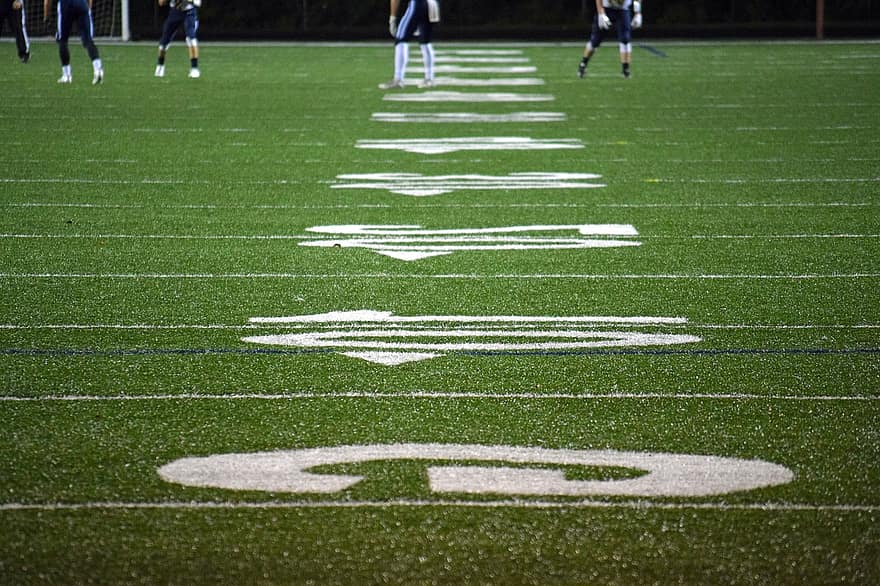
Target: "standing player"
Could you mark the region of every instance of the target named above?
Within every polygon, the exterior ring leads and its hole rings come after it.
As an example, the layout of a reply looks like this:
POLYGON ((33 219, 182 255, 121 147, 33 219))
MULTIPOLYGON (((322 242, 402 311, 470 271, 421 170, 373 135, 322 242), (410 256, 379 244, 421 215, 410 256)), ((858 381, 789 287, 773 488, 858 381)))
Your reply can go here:
MULTIPOLYGON (((57 29, 56 36, 62 68, 62 75, 57 82, 62 83, 72 83, 72 72, 70 62, 70 53, 68 45, 69 38, 73 24, 77 22, 83 46, 92 62, 93 68, 93 85, 101 83, 105 77, 99 53, 93 39, 93 21, 91 12, 92 0, 57 0, 57 29)), ((50 6, 53 0, 44 0, 44 19, 48 20, 50 12, 50 6)))
POLYGON ((0 30, 4 20, 8 21, 15 37, 19 58, 22 63, 26 63, 30 60, 29 41, 26 29, 26 19, 24 7, 24 0, 0 0, 0 30))
MULTIPOLYGON (((190 69, 188 77, 193 78, 200 78, 200 72, 198 65, 199 53, 197 35, 199 26, 198 9, 201 5, 201 0, 170 0, 171 5, 170 11, 163 27, 163 32, 159 42, 158 57, 155 73, 155 77, 164 77, 165 71, 165 56, 173 38, 181 26, 183 26, 190 59, 190 69)), ((157 0, 160 6, 166 5, 169 0, 157 0)))
POLYGON ((432 44, 432 24, 439 21, 439 7, 436 0, 409 0, 403 15, 398 22, 397 16, 401 0, 390 0, 389 32, 394 39, 395 52, 394 57, 394 76, 391 82, 380 84, 380 89, 402 89, 405 85, 405 76, 409 52, 409 41, 417 34, 423 58, 425 77, 423 81, 418 84, 422 88, 434 87, 434 50, 432 44))
POLYGON ((630 78, 631 48, 631 32, 633 28, 637 29, 642 27, 641 1, 635 0, 596 0, 596 13, 593 20, 591 36, 585 48, 582 59, 578 68, 578 77, 584 77, 589 60, 600 45, 604 36, 604 31, 609 30, 612 26, 616 27, 623 77, 630 78))

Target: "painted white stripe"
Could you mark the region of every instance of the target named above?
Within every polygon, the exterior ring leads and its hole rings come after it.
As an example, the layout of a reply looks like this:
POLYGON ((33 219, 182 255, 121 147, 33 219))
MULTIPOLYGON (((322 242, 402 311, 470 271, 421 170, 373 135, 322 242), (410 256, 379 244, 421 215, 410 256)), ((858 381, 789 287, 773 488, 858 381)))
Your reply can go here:
POLYGON ((880 278, 880 273, 868 273, 748 274, 570 274, 558 273, 536 274, 482 274, 478 273, 440 274, 349 273, 327 274, 307 273, 0 273, 1 279, 131 279, 136 280, 169 279, 311 279, 404 279, 408 280, 429 279, 455 279, 474 280, 497 279, 527 280, 540 279, 611 280, 806 280, 847 279, 873 279, 880 278))
POLYGON ((660 502, 641 499, 628 501, 574 500, 556 501, 519 499, 486 501, 422 500, 360 501, 274 501, 254 502, 234 501, 218 502, 214 501, 202 502, 189 501, 169 502, 96 502, 74 503, 0 503, 0 511, 36 511, 121 510, 127 509, 148 510, 218 510, 319 509, 328 508, 351 509, 369 508, 378 509, 405 508, 464 508, 487 509, 509 508, 520 509, 593 509, 672 510, 710 511, 750 511, 772 513, 820 512, 851 513, 875 513, 880 511, 880 506, 873 505, 847 504, 774 503, 770 502, 738 504, 697 502, 660 502))
POLYGON ((391 173, 345 174, 336 176, 337 182, 330 186, 336 189, 380 189, 400 194, 421 197, 445 194, 458 190, 506 190, 541 189, 584 189, 604 187, 604 184, 594 182, 600 175, 589 173, 568 173, 520 172, 501 176, 481 175, 444 175, 428 176, 416 173, 391 173))
POLYGON ((706 184, 759 184, 766 183, 789 184, 826 183, 876 183, 880 182, 880 177, 852 178, 837 178, 817 177, 815 178, 777 178, 755 179, 751 178, 703 179, 692 178, 668 179, 652 178, 643 180, 647 183, 683 183, 706 184))
MULTIPOLYGON (((453 55, 441 53, 439 55, 435 53, 435 63, 496 63, 527 63, 531 60, 527 57, 507 56, 487 56, 453 55)), ((409 61, 412 63, 423 63, 421 57, 415 57, 409 61)))
POLYGON ((410 123, 523 123, 546 122, 559 122, 564 121, 568 118, 565 113, 555 112, 517 112, 506 114, 485 114, 461 112, 457 113, 389 113, 381 112, 372 114, 371 120, 379 122, 410 123))
POLYGON ((419 316, 399 316, 387 311, 355 310, 306 315, 275 317, 254 317, 249 319, 249 323, 270 324, 319 323, 349 324, 357 322, 368 323, 430 323, 434 322, 455 323, 503 323, 576 324, 682 324, 687 323, 687 318, 678 317, 636 316, 468 316, 461 315, 419 316))
POLYGON ((396 102, 452 103, 507 103, 530 102, 546 102, 555 100, 554 96, 546 94, 498 93, 486 93, 442 91, 429 91, 420 93, 401 93, 385 94, 382 100, 396 102))
POLYGON ((586 392, 582 393, 478 392, 442 391, 410 391, 392 392, 370 391, 347 391, 331 392, 303 391, 275 394, 237 393, 193 393, 142 395, 50 395, 26 397, 0 396, 0 403, 87 402, 174 401, 246 401, 251 400, 276 401, 355 398, 359 399, 469 399, 504 400, 518 399, 527 400, 582 400, 586 401, 623 400, 669 400, 673 401, 690 400, 824 402, 880 402, 880 395, 816 395, 720 393, 628 393, 612 392, 604 393, 586 392))
POLYGON ((434 82, 435 87, 481 87, 508 86, 512 87, 527 86, 540 86, 545 85, 545 80, 538 78, 527 78, 523 77, 513 78, 472 78, 444 77, 435 77, 434 82))
MULTIPOLYGON (((593 203, 586 204, 568 203, 551 203, 491 203, 454 204, 448 203, 410 204, 403 207, 422 208, 569 208, 573 209, 602 207, 606 208, 665 209, 694 208, 692 209, 731 208, 855 208, 876 207, 880 204, 869 202, 797 202, 783 203, 761 202, 697 203, 593 203)), ((166 209, 228 209, 232 210, 271 209, 280 209, 289 210, 386 208, 391 206, 382 204, 286 205, 229 205, 207 204, 172 204, 157 206, 141 204, 116 204, 45 202, 5 203, 0 202, 0 208, 73 208, 96 209, 151 209, 155 207, 166 209)), ((343 175, 338 177, 372 177, 376 175, 386 176, 389 174, 366 174, 364 175, 343 175)))
POLYGON ((585 145, 578 139, 534 139, 526 137, 462 137, 460 138, 428 139, 367 140, 358 140, 355 146, 362 149, 400 150, 412 153, 427 154, 443 154, 461 151, 518 150, 543 150, 582 149, 585 145))
MULTIPOLYGON (((16 330, 20 331, 37 330, 133 330, 137 331, 188 330, 250 330, 265 329, 272 325, 259 323, 245 324, 119 324, 97 323, 95 324, 0 324, 0 330, 16 330)), ((667 327, 686 329, 765 331, 832 330, 867 330, 880 329, 880 324, 857 324, 853 325, 835 324, 770 324, 681 324, 667 323, 667 327)), ((615 322, 615 327, 638 327, 643 324, 631 324, 615 322)), ((306 324, 285 324, 285 328, 308 328, 306 324)), ((520 325, 521 328, 537 326, 520 325)))
POLYGON ((437 49, 435 53, 438 55, 522 55, 523 51, 520 49, 437 49))
MULTIPOLYGON (((167 240, 253 240, 257 241, 270 240, 307 240, 314 237, 303 235, 176 235, 168 234, 164 235, 148 234, 0 234, 0 238, 11 239, 124 239, 167 240)), ((680 240, 688 238, 702 240, 795 239, 873 239, 880 238, 880 234, 808 234, 770 235, 693 235, 689 236, 669 235, 644 235, 643 238, 654 239, 680 240)), ((421 196, 430 195, 437 195, 436 191, 425 190, 417 192, 413 189, 404 194, 421 196)), ((494 189, 490 187, 459 187, 455 189, 494 189)), ((333 188, 346 188, 351 186, 334 184, 333 188)), ((404 193, 400 190, 389 190, 394 193, 404 193)), ((455 190, 450 189, 440 193, 446 193, 455 190)), ((601 187, 604 185, 594 185, 591 187, 601 187)), ((540 187, 530 187, 535 190, 540 187)))
MULTIPOLYGON (((448 65, 435 65, 435 73, 453 73, 457 74, 466 73, 486 73, 509 74, 533 74, 537 72, 536 66, 470 66, 448 65)), ((417 73, 421 74, 423 72, 421 67, 407 67, 407 73, 417 73)))

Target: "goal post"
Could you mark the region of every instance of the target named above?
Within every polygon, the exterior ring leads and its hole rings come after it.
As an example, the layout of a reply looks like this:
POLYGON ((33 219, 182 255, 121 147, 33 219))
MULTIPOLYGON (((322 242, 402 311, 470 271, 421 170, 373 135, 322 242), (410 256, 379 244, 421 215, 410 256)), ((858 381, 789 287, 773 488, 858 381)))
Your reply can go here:
MULTIPOLYGON (((94 38, 108 40, 129 41, 131 37, 129 15, 129 0, 93 0, 92 9, 92 15, 94 27, 94 38)), ((48 21, 43 20, 43 0, 24 0, 26 25, 29 38, 54 38, 57 24, 57 19, 55 11, 55 0, 52 1, 52 11, 48 21)), ((72 36, 79 35, 75 25, 72 36)))

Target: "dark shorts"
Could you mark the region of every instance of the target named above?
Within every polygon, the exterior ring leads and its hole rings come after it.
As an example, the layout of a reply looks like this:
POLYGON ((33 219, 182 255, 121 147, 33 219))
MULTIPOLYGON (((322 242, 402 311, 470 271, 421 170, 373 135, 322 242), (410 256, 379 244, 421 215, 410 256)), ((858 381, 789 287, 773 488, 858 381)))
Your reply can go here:
POLYGON ((184 27, 185 37, 196 40, 199 26, 198 13, 196 7, 186 11, 180 11, 172 7, 163 27, 163 32, 159 43, 161 47, 168 47, 177 31, 182 27, 184 27))
POLYGON ((430 43, 432 38, 432 24, 429 20, 428 15, 427 0, 410 0, 398 24, 398 30, 395 39, 395 44, 412 40, 418 32, 418 43, 423 44, 430 43))
MULTIPOLYGON (((613 26, 617 33, 617 38, 620 43, 627 43, 631 42, 632 31, 631 24, 631 15, 628 9, 605 8, 605 12, 611 21, 613 26)), ((595 48, 601 45, 604 35, 607 31, 600 29, 598 25, 598 13, 594 15, 590 40, 591 45, 595 48)))

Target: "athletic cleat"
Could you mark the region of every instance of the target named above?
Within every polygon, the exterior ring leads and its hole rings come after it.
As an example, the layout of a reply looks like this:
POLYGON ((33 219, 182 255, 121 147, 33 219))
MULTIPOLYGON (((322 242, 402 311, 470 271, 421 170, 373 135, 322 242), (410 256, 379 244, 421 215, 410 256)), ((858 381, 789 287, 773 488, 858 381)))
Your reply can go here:
POLYGON ((200 76, 200 70, 197 68, 191 68, 189 72, 188 77, 193 79, 201 77, 200 76))
POLYGON ((629 79, 631 76, 631 75, 630 71, 625 71, 623 72, 623 76, 625 79, 629 79))
POLYGON ((578 77, 582 79, 585 75, 587 65, 586 64, 586 63, 581 62, 578 67, 578 77))
POLYGON ((94 74, 92 84, 97 85, 102 83, 104 78, 104 74, 103 69, 99 69, 94 72, 94 74))
POLYGON ((72 83, 72 76, 70 75, 64 75, 64 74, 58 79, 58 83, 63 84, 68 84, 72 83))
POLYGON ((397 89, 404 89, 405 85, 402 80, 394 79, 389 82, 380 84, 379 83, 379 88, 384 90, 397 89))
POLYGON ((25 64, 29 62, 30 58, 30 52, 26 52, 26 53, 20 56, 20 61, 25 64))
POLYGON ((424 80, 418 83, 417 87, 421 89, 425 89, 432 88, 435 86, 434 80, 430 79, 424 79, 424 80))
POLYGON ((160 78, 164 77, 165 73, 165 66, 163 65, 157 65, 155 71, 154 76, 160 78))

